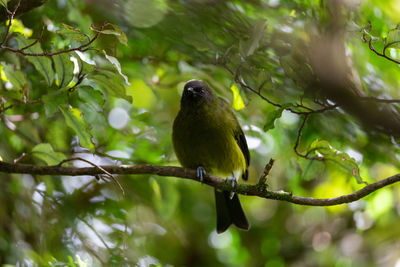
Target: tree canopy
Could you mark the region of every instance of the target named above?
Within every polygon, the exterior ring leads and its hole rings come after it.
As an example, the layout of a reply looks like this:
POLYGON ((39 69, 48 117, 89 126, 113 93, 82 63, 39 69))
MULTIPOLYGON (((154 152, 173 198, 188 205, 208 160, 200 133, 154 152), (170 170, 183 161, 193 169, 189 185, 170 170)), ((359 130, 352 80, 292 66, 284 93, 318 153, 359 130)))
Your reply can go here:
POLYGON ((317 0, 183 0, 125 0, 121 1, 91 0, 0 0, 0 236, 0 266, 9 266, 293 266, 400 266, 399 238, 400 182, 400 94, 397 88, 400 80, 400 29, 398 18, 400 4, 398 0, 331 1, 317 0), (212 188, 231 189, 224 179, 208 173, 202 185, 196 177, 196 171, 180 168, 171 144, 172 123, 178 111, 183 84, 190 79, 204 80, 232 105, 245 133, 251 154, 248 183, 242 181, 232 190, 239 194, 252 227, 247 233, 233 227, 219 236, 215 230, 214 194, 212 188))

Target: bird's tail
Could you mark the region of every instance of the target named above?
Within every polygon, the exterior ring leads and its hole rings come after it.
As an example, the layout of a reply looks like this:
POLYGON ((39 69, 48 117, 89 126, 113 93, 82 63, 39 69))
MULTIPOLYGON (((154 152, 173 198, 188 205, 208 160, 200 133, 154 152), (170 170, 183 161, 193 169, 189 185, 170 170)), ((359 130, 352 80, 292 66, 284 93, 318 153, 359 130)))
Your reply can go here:
POLYGON ((245 230, 249 230, 250 226, 242 208, 240 201, 237 194, 234 194, 231 199, 231 192, 225 191, 219 191, 215 188, 216 211, 217 213, 217 233, 222 233, 227 230, 232 223, 239 228, 245 230))

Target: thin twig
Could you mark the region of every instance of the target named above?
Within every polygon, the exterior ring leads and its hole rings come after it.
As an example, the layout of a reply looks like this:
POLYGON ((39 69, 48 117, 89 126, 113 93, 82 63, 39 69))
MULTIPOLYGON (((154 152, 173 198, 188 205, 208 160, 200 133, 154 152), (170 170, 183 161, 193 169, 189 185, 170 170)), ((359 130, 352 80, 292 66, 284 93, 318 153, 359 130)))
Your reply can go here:
POLYGON ((13 163, 16 164, 17 163, 25 157, 29 155, 31 153, 27 153, 23 152, 19 157, 13 160, 13 163))
POLYGON ((367 96, 362 96, 364 97, 360 97, 360 100, 364 101, 368 101, 384 103, 400 103, 400 99, 384 99, 378 98, 367 96))
POLYGON ((258 91, 249 86, 245 83, 243 82, 238 73, 236 73, 235 78, 234 77, 235 82, 242 86, 242 87, 247 89, 255 93, 261 97, 264 100, 270 104, 277 107, 282 108, 282 105, 278 103, 273 102, 273 101, 259 93, 258 92, 258 91))
POLYGON ((7 26, 5 35, 4 35, 3 39, 0 44, 0 46, 4 46, 2 45, 6 42, 9 35, 10 30, 12 23, 12 21, 20 5, 21 1, 22 0, 19 0, 17 4, 12 12, 7 9, 8 16, 9 20, 9 22, 7 26))
POLYGON ((45 26, 46 25, 43 25, 40 33, 38 38, 35 41, 28 45, 20 49, 22 51, 23 51, 31 47, 40 41, 42 38, 45 26))
POLYGON ((322 161, 325 159, 322 157, 309 157, 309 153, 305 154, 300 153, 298 150, 298 146, 299 146, 303 130, 310 114, 306 114, 305 113, 304 118, 298 131, 296 142, 294 148, 293 148, 296 154, 301 157, 310 160, 317 160, 322 161))
POLYGON ((383 50, 383 53, 378 52, 374 47, 372 44, 372 38, 369 38, 369 40, 364 32, 362 38, 364 42, 368 42, 369 48, 372 51, 377 55, 386 59, 397 64, 400 64, 400 61, 393 59, 390 57, 386 55, 386 47, 387 49, 386 45, 383 50))
POLYGON ((294 107, 306 109, 308 111, 298 111, 293 109, 289 107, 285 107, 281 104, 275 102, 271 100, 265 96, 261 93, 261 90, 255 89, 245 83, 240 76, 239 71, 239 69, 235 72, 230 69, 226 64, 223 64, 224 68, 230 73, 234 76, 234 81, 242 87, 254 93, 264 100, 265 101, 274 106, 280 108, 287 110, 292 113, 299 115, 304 115, 316 113, 322 113, 326 111, 335 109, 339 105, 335 104, 335 105, 324 106, 324 108, 319 109, 315 110, 311 108, 307 107, 302 104, 298 104, 294 105, 294 107))
POLYGON ((107 244, 103 238, 96 230, 91 224, 82 217, 78 217, 79 221, 80 220, 90 228, 100 240, 105 247, 106 249, 110 251, 110 247, 107 244))
POLYGON ((16 106, 20 105, 35 104, 42 103, 42 102, 39 98, 38 100, 26 101, 27 102, 16 100, 18 101, 5 107, 4 104, 1 108, 0 106, 0 113, 2 113, 9 109, 10 109, 16 106))
POLYGON ((109 177, 117 184, 123 195, 124 196, 125 196, 125 192, 122 186, 114 176, 109 172, 102 167, 87 160, 79 157, 74 157, 76 158, 72 158, 66 159, 60 162, 57 166, 61 167, 64 163, 71 161, 78 160, 85 162, 99 169, 100 170, 109 177))
POLYGON ((274 159, 271 158, 268 163, 267 163, 265 167, 262 175, 260 176, 258 184, 262 185, 266 185, 267 179, 271 169, 272 169, 274 163, 274 159))
POLYGON ((80 232, 79 231, 75 225, 73 228, 76 235, 77 235, 81 242, 83 246, 90 254, 95 256, 101 264, 103 266, 105 266, 107 262, 104 258, 104 253, 101 253, 99 248, 97 245, 90 241, 90 240, 87 235, 84 235, 80 232))

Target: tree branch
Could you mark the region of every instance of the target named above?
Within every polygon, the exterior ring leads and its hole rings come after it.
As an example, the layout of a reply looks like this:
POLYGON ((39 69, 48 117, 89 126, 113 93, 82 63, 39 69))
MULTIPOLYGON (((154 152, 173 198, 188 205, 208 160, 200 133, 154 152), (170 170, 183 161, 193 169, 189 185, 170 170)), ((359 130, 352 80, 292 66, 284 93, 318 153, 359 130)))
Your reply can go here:
MULTIPOLYGON (((44 4, 47 0, 11 0, 8 4, 8 9, 10 10, 14 10, 18 4, 19 6, 16 11, 17 11, 15 15, 20 15, 29 11, 44 4)), ((0 8, 0 23, 1 23, 9 19, 9 15, 6 9, 2 8, 0 8)))
MULTIPOLYGON (((267 190, 266 185, 261 183, 253 185, 243 184, 239 184, 232 190, 230 183, 226 183, 226 180, 212 175, 206 174, 204 178, 204 183, 210 186, 223 190, 233 191, 239 194, 262 197, 262 198, 285 201, 295 204, 313 206, 330 206, 353 202, 358 200, 370 194, 379 189, 400 181, 400 174, 395 175, 365 186, 361 189, 350 194, 333 198, 321 199, 306 197, 295 196, 288 192, 280 191, 271 191, 267 190)), ((86 175, 94 175, 104 174, 104 171, 96 167, 76 167, 48 166, 39 166, 24 164, 16 164, 0 162, 0 172, 7 173, 23 173, 37 175, 67 175, 71 176, 86 175)), ((193 180, 200 182, 196 175, 196 171, 194 170, 171 166, 158 166, 142 164, 144 165, 126 166, 128 165, 114 166, 101 166, 101 168, 112 174, 154 174, 160 176, 168 176, 193 180)))
POLYGON ((336 104, 332 105, 323 105, 322 104, 323 108, 315 110, 302 104, 302 99, 300 99, 300 104, 292 104, 292 107, 288 106, 284 107, 282 104, 274 102, 260 92, 263 85, 262 83, 257 90, 246 84, 246 83, 243 78, 244 77, 241 77, 239 72, 240 68, 238 68, 235 72, 229 68, 226 64, 220 63, 232 76, 234 76, 234 81, 241 86, 241 87, 246 89, 257 95, 262 99, 268 103, 276 107, 285 109, 286 110, 292 113, 299 115, 308 115, 316 113, 323 113, 323 112, 336 109, 339 105, 336 104), (307 111, 299 111, 292 108, 293 107, 306 110, 307 111))
POLYGON ((310 114, 306 114, 304 117, 303 121, 298 131, 296 142, 294 148, 293 148, 296 154, 301 157, 309 160, 313 160, 324 161, 324 157, 310 157, 309 155, 311 151, 307 152, 306 154, 302 154, 302 153, 298 151, 298 147, 300 143, 300 141, 304 127, 310 114))
POLYGON ((386 59, 397 64, 400 64, 400 61, 398 60, 396 60, 386 55, 386 52, 388 47, 386 44, 384 47, 382 53, 378 52, 372 44, 372 37, 370 37, 368 38, 365 32, 364 32, 362 36, 362 40, 364 43, 368 42, 369 48, 372 51, 377 55, 386 59))
MULTIPOLYGON (((24 56, 32 56, 36 57, 45 56, 53 56, 57 55, 71 52, 75 51, 79 51, 84 52, 90 49, 90 45, 101 35, 105 27, 109 25, 109 23, 108 22, 104 22, 98 31, 97 29, 96 32, 94 36, 90 38, 87 42, 77 47, 61 50, 53 52, 47 51, 45 51, 41 53, 35 53, 25 52, 23 51, 37 43, 40 37, 37 39, 32 43, 25 47, 21 48, 14 48, 6 46, 3 45, 7 38, 8 30, 2 42, 1 44, 0 42, 0 48, 6 50, 23 55, 24 56)), ((10 26, 12 21, 12 17, 10 17, 10 26)), ((90 26, 94 29, 94 25, 90 26)))

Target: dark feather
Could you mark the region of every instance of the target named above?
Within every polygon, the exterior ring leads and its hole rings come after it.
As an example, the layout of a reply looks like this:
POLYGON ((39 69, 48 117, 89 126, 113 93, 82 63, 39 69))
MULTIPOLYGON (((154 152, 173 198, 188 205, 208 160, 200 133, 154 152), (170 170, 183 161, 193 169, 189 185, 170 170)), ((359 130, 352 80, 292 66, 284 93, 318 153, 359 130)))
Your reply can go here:
POLYGON ((239 228, 245 230, 249 230, 250 226, 242 208, 240 201, 237 194, 234 194, 232 198, 230 197, 231 193, 227 191, 219 191, 215 188, 215 193, 217 216, 217 233, 222 233, 227 230, 232 223, 239 228))
POLYGON ((230 215, 232 219, 233 224, 239 228, 245 230, 249 230, 250 226, 242 207, 239 199, 238 194, 234 194, 232 198, 231 197, 231 193, 229 192, 225 192, 225 197, 228 199, 229 203, 228 207, 229 209, 230 215))
POLYGON ((227 230, 232 223, 232 220, 230 216, 230 212, 228 206, 227 200, 225 197, 225 193, 227 192, 217 191, 215 188, 216 213, 217 217, 217 233, 222 233, 227 230))
POLYGON ((244 173, 242 175, 242 179, 246 181, 248 180, 248 171, 247 167, 249 166, 250 159, 250 155, 246 139, 244 134, 238 123, 238 128, 236 133, 235 135, 235 139, 241 150, 245 158, 246 162, 246 169, 244 173))

